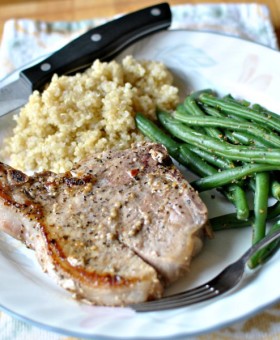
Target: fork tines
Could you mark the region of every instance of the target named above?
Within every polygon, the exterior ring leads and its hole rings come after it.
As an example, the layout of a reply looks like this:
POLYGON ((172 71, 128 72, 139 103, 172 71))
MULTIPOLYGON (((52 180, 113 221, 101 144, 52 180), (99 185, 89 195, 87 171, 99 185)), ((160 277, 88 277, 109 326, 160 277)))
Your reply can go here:
POLYGON ((205 284, 190 290, 161 298, 157 300, 141 303, 130 305, 131 308, 138 312, 144 312, 164 310, 176 308, 183 307, 196 303, 200 302, 205 301, 219 295, 219 291, 208 284, 205 284))

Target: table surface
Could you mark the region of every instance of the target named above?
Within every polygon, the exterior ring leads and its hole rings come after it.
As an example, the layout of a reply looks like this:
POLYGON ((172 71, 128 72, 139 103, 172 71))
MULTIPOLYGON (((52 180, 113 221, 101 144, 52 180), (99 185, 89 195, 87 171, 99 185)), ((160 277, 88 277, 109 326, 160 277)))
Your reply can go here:
MULTIPOLYGON (((139 3, 139 0, 0 0, 0 36, 2 35, 3 23, 10 18, 19 18, 23 17, 28 18, 52 21, 57 20, 77 20, 98 17, 105 17, 138 9, 141 7, 149 6, 162 1, 142 0, 139 3)), ((216 0, 172 0, 168 1, 170 5, 188 3, 209 3, 228 2, 243 3, 241 2, 266 4, 270 9, 271 16, 278 40, 280 43, 280 0, 239 0, 222 1, 216 0)))

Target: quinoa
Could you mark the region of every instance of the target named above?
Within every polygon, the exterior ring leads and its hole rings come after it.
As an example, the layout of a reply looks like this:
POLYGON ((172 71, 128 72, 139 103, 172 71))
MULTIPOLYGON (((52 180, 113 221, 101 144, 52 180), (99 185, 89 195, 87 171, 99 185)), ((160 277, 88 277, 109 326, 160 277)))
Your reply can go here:
POLYGON ((60 76, 54 75, 50 83, 42 93, 34 91, 28 102, 15 117, 16 125, 11 136, 5 140, 2 156, 9 157, 9 164, 16 168, 24 171, 31 170, 50 170, 58 173, 70 170, 75 163, 92 154, 110 149, 124 149, 130 147, 132 143, 141 141, 145 138, 136 128, 134 119, 136 112, 141 112, 155 121, 157 107, 164 110, 172 110, 179 101, 178 90, 173 84, 173 79, 171 74, 164 64, 160 62, 144 60, 139 61, 128 55, 119 63, 115 61, 107 62, 101 62, 97 59, 85 72, 76 74, 72 76, 60 76))

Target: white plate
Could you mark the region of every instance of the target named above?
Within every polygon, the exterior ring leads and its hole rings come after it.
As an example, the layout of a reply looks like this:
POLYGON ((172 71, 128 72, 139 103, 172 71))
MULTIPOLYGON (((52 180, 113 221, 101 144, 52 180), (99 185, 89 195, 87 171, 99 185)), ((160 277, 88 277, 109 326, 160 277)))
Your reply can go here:
MULTIPOLYGON (((118 308, 96 307, 81 304, 75 301, 63 290, 58 287, 39 268, 33 253, 17 242, 1 233, 0 238, 0 304, 2 309, 25 321, 38 326, 65 334, 84 338, 89 337, 96 339, 114 338, 119 339, 154 339, 177 338, 209 332, 250 316, 280 299, 279 271, 280 251, 263 268, 248 274, 238 289, 229 294, 208 302, 184 308, 167 311, 137 314, 128 308, 118 308)), ((238 39, 210 33, 183 31, 171 31, 158 33, 139 42, 125 51, 119 58, 126 54, 132 54, 136 57, 163 61, 175 74, 176 81, 182 91, 182 98, 190 89, 215 88, 222 94, 230 93, 259 103, 276 112, 280 112, 279 100, 280 78, 280 56, 277 52, 263 46, 238 39)), ((243 230, 216 233, 215 239, 207 242, 204 251, 193 261, 191 273, 170 288, 169 292, 191 287, 210 279, 227 264, 238 257, 250 244, 251 232, 248 228, 243 230)), ((212 216, 229 212, 232 208, 218 196, 214 200, 208 193, 203 195, 212 216)), ((11 121, 11 115, 1 119, 0 138, 6 132, 6 125, 11 121)))

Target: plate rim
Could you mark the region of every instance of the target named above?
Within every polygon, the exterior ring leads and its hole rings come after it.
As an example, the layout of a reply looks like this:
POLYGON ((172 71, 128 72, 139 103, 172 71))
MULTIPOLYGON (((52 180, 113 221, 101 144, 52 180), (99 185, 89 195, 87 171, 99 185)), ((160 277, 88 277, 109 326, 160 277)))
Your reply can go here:
MULTIPOLYGON (((111 337, 95 334, 87 334, 70 331, 61 327, 56 327, 36 321, 6 307, 0 304, 0 309, 5 313, 19 320, 48 331, 55 332, 64 335, 87 338, 94 338, 102 340, 107 340, 111 339, 116 340, 120 339, 131 340, 147 340, 151 339, 155 340, 180 339, 187 336, 201 335, 216 331, 232 324, 254 316, 265 309, 277 304, 280 300, 280 296, 275 300, 267 303, 251 311, 246 314, 231 320, 216 324, 213 328, 208 328, 199 332, 195 331, 191 332, 185 331, 184 333, 166 337, 140 337, 136 336, 130 337, 111 337)), ((152 35, 167 34, 172 34, 178 32, 182 32, 200 34, 215 36, 219 36, 223 38, 232 39, 242 41, 247 44, 252 44, 273 53, 275 52, 279 54, 279 52, 273 48, 264 44, 240 37, 213 31, 206 30, 173 29, 155 33, 152 35)), ((9 78, 13 74, 17 73, 27 65, 15 70, 10 74, 0 80, 0 83, 9 78)), ((42 60, 43 57, 38 57, 29 64, 32 64, 39 60, 42 60)))

